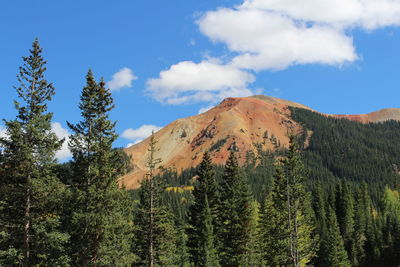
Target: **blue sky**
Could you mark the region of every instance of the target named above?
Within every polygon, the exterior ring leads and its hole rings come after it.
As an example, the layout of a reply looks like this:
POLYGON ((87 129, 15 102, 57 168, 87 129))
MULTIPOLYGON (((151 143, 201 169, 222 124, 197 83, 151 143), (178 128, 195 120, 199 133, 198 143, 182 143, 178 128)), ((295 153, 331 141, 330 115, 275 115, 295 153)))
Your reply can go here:
MULTIPOLYGON (((278 0, 157 0, 135 1, 130 0, 40 1, 17 0, 0 2, 0 79, 0 118, 12 119, 15 115, 13 100, 16 96, 13 86, 17 84, 16 73, 34 38, 38 37, 44 50, 44 56, 48 63, 47 79, 55 84, 56 94, 49 107, 54 114, 54 128, 60 136, 67 135, 66 121, 77 122, 80 118, 77 106, 87 70, 91 68, 98 79, 103 76, 113 90, 116 106, 111 119, 118 120, 117 131, 121 136, 115 146, 125 146, 138 141, 155 128, 164 126, 176 119, 193 115, 229 96, 243 96, 262 93, 298 102, 322 112, 352 114, 369 112, 388 107, 399 107, 400 61, 400 0, 278 0)), ((64 151, 60 159, 69 154, 64 151)))

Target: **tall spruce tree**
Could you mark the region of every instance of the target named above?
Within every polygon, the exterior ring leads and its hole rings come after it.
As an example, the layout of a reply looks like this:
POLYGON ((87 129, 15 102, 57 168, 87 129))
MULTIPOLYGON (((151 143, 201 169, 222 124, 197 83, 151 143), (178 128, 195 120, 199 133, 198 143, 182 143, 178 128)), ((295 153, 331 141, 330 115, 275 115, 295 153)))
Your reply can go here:
POLYGON ((96 82, 93 73, 89 69, 86 79, 87 85, 83 88, 79 107, 81 111, 82 121, 76 124, 68 123, 73 133, 70 137, 69 147, 73 155, 72 168, 73 172, 72 183, 72 193, 71 204, 72 210, 68 224, 71 236, 70 252, 73 257, 74 266, 126 266, 131 264, 133 260, 133 255, 131 251, 132 233, 131 207, 126 190, 118 188, 117 179, 120 174, 119 170, 123 169, 118 165, 123 164, 116 150, 112 150, 112 144, 118 136, 114 133, 115 123, 109 119, 110 111, 114 108, 112 96, 104 81, 96 82))
POLYGON ((252 222, 251 218, 252 214, 252 201, 248 186, 244 175, 240 169, 235 154, 231 151, 225 167, 224 173, 220 187, 220 191, 221 201, 219 211, 218 235, 220 239, 219 254, 221 266, 247 266, 247 262, 249 258, 250 250, 250 246, 252 230, 252 222))
POLYGON ((261 213, 260 229, 261 237, 261 248, 263 261, 266 266, 285 266, 291 264, 290 247, 290 242, 289 238, 290 234, 290 230, 288 222, 287 201, 287 183, 281 163, 277 165, 275 169, 276 173, 275 174, 271 192, 266 199, 264 204, 264 208, 261 213))
POLYGON ((189 216, 187 232, 188 234, 188 247, 192 262, 197 266, 218 266, 218 259, 216 251, 217 246, 215 232, 216 234, 216 222, 218 210, 218 205, 219 201, 217 188, 217 184, 210 156, 208 152, 205 152, 198 171, 197 185, 195 186, 193 191, 194 201, 193 205, 189 207, 189 216))
POLYGON ((325 256, 321 261, 321 266, 328 267, 350 267, 351 265, 346 252, 343 239, 340 233, 339 225, 338 224, 334 210, 329 207, 327 215, 327 224, 328 230, 327 234, 322 241, 322 246, 325 251, 325 256))
POLYGON ((343 181, 340 186, 337 187, 336 208, 337 219, 339 224, 341 234, 343 238, 345 247, 349 257, 350 261, 354 264, 356 263, 356 256, 353 239, 354 235, 354 201, 349 183, 343 181))
POLYGON ((295 267, 305 265, 310 262, 315 255, 317 236, 314 235, 315 231, 315 224, 314 215, 312 210, 310 193, 305 190, 306 177, 305 173, 305 169, 302 161, 297 142, 297 137, 292 134, 289 137, 289 148, 286 156, 282 162, 287 183, 287 198, 288 224, 290 232, 289 241, 290 239, 290 251, 292 262, 295 267))
POLYGON ((365 263, 365 246, 366 236, 367 214, 365 214, 364 199, 363 193, 358 186, 356 193, 354 207, 354 221, 353 244, 353 259, 352 266, 359 266, 365 263))
POLYGON ((313 194, 313 199, 312 204, 315 215, 316 221, 316 226, 319 237, 321 241, 318 247, 317 256, 314 260, 314 264, 317 266, 323 266, 323 262, 326 257, 326 252, 322 240, 326 239, 328 233, 327 216, 326 207, 328 206, 327 202, 326 197, 322 189, 321 182, 317 181, 314 187, 313 194))
POLYGON ((141 183, 139 204, 135 211, 135 232, 134 249, 139 257, 133 266, 174 266, 175 262, 176 243, 175 239, 177 235, 171 212, 162 202, 163 183, 159 177, 155 175, 157 165, 162 161, 156 157, 157 148, 154 134, 153 132, 149 140, 148 159, 146 164, 148 171, 141 183))
POLYGON ((260 206, 259 201, 253 200, 251 204, 251 213, 249 225, 250 231, 250 239, 247 244, 247 253, 244 258, 244 262, 246 266, 259 266, 262 260, 261 240, 260 225, 261 216, 260 211, 260 206))
POLYGON ((358 207, 362 208, 362 212, 365 217, 365 225, 361 228, 365 228, 365 237, 366 239, 364 245, 365 257, 364 261, 369 263, 374 262, 379 258, 380 254, 380 249, 381 245, 379 239, 380 232, 377 228, 377 223, 373 216, 373 212, 376 216, 376 209, 374 212, 371 198, 369 191, 368 186, 365 182, 361 182, 360 195, 362 198, 362 204, 358 207))
POLYGON ((37 39, 33 42, 29 57, 23 57, 24 64, 19 69, 18 79, 19 85, 15 88, 21 102, 15 101, 15 107, 18 113, 16 119, 5 122, 7 133, 7 138, 0 138, 0 230, 0 265, 7 266, 68 266, 69 259, 65 251, 65 245, 68 240, 68 235, 62 232, 60 222, 60 211, 62 206, 65 188, 57 179, 52 170, 56 162, 54 158, 56 151, 61 147, 63 140, 59 140, 51 130, 52 113, 47 112, 47 104, 52 98, 55 92, 54 86, 45 79, 46 63, 42 56, 42 50, 37 39))
POLYGON ((265 245, 264 257, 269 265, 284 265, 291 264, 296 267, 305 265, 309 263, 315 255, 317 245, 316 241, 314 216, 311 207, 310 195, 305 189, 305 172, 296 141, 296 137, 291 134, 289 148, 286 156, 277 167, 276 172, 275 179, 270 197, 266 201, 262 224, 261 226, 264 238, 265 245))

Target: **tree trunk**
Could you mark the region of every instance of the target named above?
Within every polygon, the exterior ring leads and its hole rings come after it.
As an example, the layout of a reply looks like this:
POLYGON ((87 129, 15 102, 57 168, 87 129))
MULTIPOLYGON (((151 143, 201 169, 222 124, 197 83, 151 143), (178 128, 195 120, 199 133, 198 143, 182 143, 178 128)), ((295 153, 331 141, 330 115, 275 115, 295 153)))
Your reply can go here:
POLYGON ((153 267, 154 265, 154 249, 153 244, 154 240, 153 233, 154 219, 153 212, 154 206, 153 208, 154 202, 153 204, 154 198, 153 200, 154 190, 154 186, 153 176, 151 173, 150 177, 151 181, 150 180, 151 185, 150 200, 150 245, 149 249, 150 257, 150 267, 153 267))
POLYGON ((27 184, 26 197, 24 215, 24 262, 24 266, 29 267, 30 265, 30 228, 31 222, 30 218, 31 198, 31 191, 30 182, 31 178, 29 174, 27 184))
POLYGON ((298 229, 298 220, 297 222, 298 210, 298 203, 295 204, 295 209, 293 218, 294 222, 294 233, 293 237, 294 249, 294 263, 295 267, 299 267, 299 263, 300 261, 299 257, 298 244, 298 234, 299 236, 298 229))
POLYGON ((293 242, 292 222, 291 213, 292 212, 291 207, 291 198, 290 183, 289 178, 286 174, 287 190, 287 203, 288 221, 289 238, 290 242, 290 254, 294 264, 297 267, 295 263, 294 251, 293 242))

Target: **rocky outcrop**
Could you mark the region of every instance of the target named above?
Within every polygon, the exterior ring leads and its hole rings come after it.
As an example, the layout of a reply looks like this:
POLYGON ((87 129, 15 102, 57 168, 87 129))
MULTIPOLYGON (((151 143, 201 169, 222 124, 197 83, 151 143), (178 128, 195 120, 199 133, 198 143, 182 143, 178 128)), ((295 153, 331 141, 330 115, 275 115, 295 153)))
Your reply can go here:
MULTIPOLYGON (((177 120, 155 133, 159 150, 156 156, 162 159, 162 166, 169 168, 174 168, 179 171, 199 164, 204 151, 210 151, 215 164, 224 164, 229 154, 229 149, 238 152, 239 163, 244 163, 247 151, 251 150, 255 151, 254 144, 260 144, 265 148, 274 149, 278 146, 286 146, 288 142, 288 133, 302 130, 300 125, 291 119, 289 106, 313 110, 303 105, 282 99, 261 95, 241 98, 227 98, 218 105, 204 113, 194 116, 177 120)), ((124 150, 131 156, 134 168, 132 172, 121 178, 120 182, 128 188, 137 188, 146 170, 145 164, 147 157, 148 139, 147 139, 124 150)), ((384 109, 379 111, 360 115, 324 115, 364 122, 378 122, 390 119, 400 120, 400 109, 384 109)), ((308 140, 312 133, 307 131, 308 140)))

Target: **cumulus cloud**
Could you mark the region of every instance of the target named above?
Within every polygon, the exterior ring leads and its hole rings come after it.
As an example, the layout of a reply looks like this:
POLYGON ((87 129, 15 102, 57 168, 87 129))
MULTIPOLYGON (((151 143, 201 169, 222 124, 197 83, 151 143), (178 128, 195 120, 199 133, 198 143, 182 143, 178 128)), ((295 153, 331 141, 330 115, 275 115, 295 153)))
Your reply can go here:
POLYGON ((173 65, 169 69, 160 72, 159 78, 151 79, 147 81, 147 91, 157 100, 163 103, 172 104, 181 104, 191 102, 214 102, 219 100, 226 95, 235 96, 246 96, 252 94, 251 90, 247 89, 247 85, 251 83, 255 80, 254 76, 248 72, 244 71, 232 66, 220 64, 218 61, 208 59, 197 63, 190 61, 186 61, 173 65))
POLYGON ((107 85, 110 89, 112 91, 118 90, 125 87, 132 87, 132 81, 137 79, 138 78, 134 75, 132 70, 126 67, 120 70, 116 73, 114 74, 112 80, 107 83, 107 85))
POLYGON ((216 42, 222 42, 226 44, 230 50, 240 54, 233 58, 231 64, 236 67, 250 69, 258 71, 267 69, 272 70, 277 70, 284 69, 291 65, 315 63, 333 65, 338 65, 356 60, 357 56, 353 44, 352 38, 348 36, 344 35, 342 31, 330 26, 322 25, 315 25, 310 27, 306 22, 296 21, 282 14, 256 9, 231 9, 225 8, 215 11, 209 12, 199 21, 199 25, 202 32, 216 42))
POLYGON ((0 125, 0 137, 4 138, 8 136, 7 135, 6 128, 4 126, 0 125))
POLYGON ((132 145, 138 143, 149 136, 150 136, 153 131, 155 132, 161 129, 162 127, 157 126, 153 125, 143 125, 136 129, 134 129, 130 128, 124 131, 121 136, 122 137, 129 140, 134 141, 127 145, 127 147, 132 145))
POLYGON ((54 122, 51 124, 51 128, 52 130, 60 140, 64 138, 64 142, 60 150, 56 152, 56 158, 60 160, 64 160, 70 158, 72 155, 68 147, 68 142, 70 133, 69 133, 67 129, 63 128, 61 124, 58 122, 54 122))
POLYGON ((289 16, 294 19, 327 24, 342 28, 349 27, 359 27, 371 30, 374 29, 387 26, 400 26, 400 2, 397 0, 303 0, 299 1, 293 0, 246 0, 239 9, 254 9, 278 12, 289 16))
POLYGON ((221 56, 222 60, 206 59, 197 64, 191 61, 179 62, 168 69, 160 72, 159 77, 147 81, 147 91, 158 101, 169 104, 181 104, 193 102, 204 102, 213 103, 227 96, 247 96, 256 93, 251 87, 256 78, 252 73, 265 70, 275 71, 282 70, 294 65, 311 64, 319 64, 335 66, 339 67, 359 59, 352 35, 353 29, 360 29, 368 31, 389 26, 400 26, 400 0, 243 0, 242 4, 231 7, 224 7, 209 11, 198 17, 197 23, 202 33, 215 43, 222 43, 226 45, 230 54, 221 56))
POLYGON ((205 13, 198 21, 201 32, 215 42, 225 43, 231 52, 239 53, 233 57, 231 64, 235 67, 256 70, 281 70, 293 65, 304 64, 313 64, 340 65, 357 60, 358 58, 351 34, 351 30, 355 28, 370 30, 387 26, 400 26, 400 1, 396 0, 245 0, 242 5, 231 8, 222 8, 205 13))

